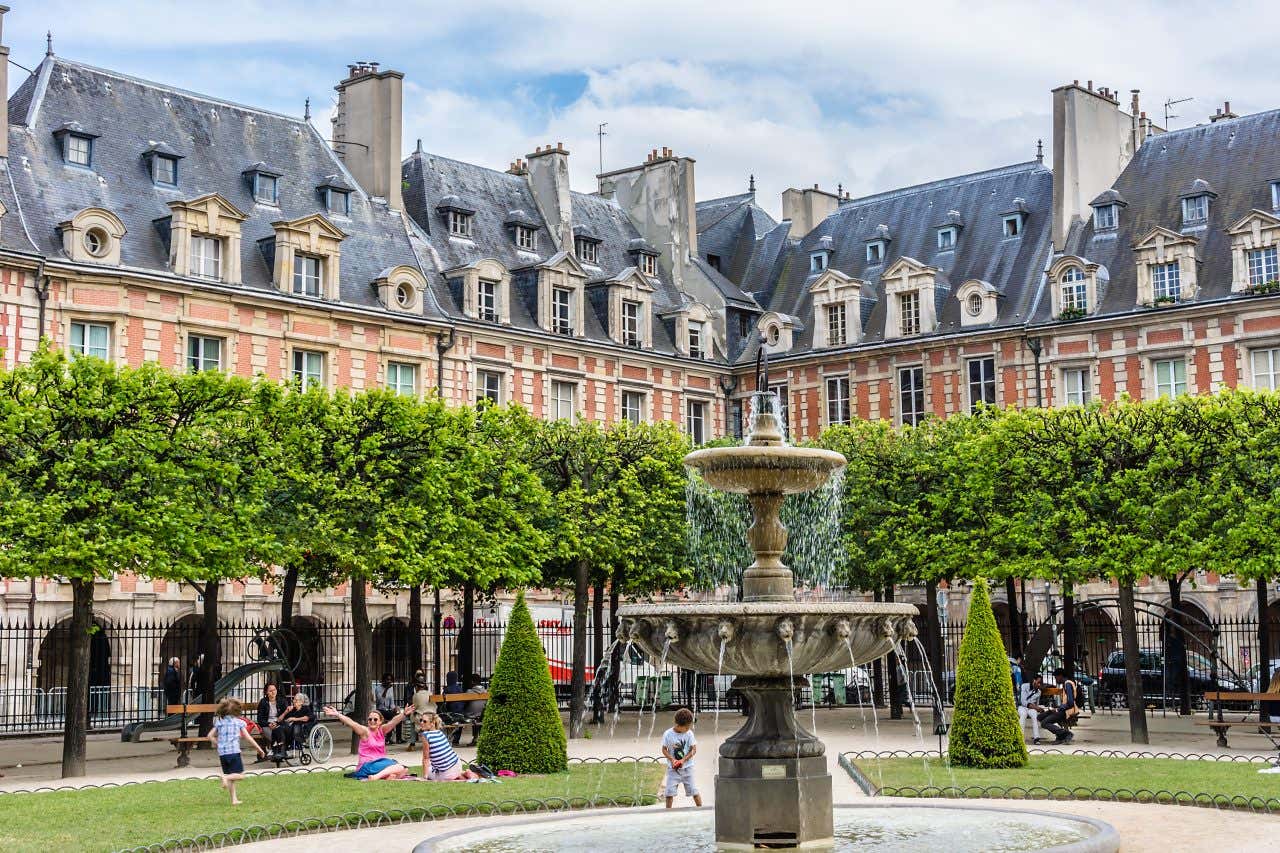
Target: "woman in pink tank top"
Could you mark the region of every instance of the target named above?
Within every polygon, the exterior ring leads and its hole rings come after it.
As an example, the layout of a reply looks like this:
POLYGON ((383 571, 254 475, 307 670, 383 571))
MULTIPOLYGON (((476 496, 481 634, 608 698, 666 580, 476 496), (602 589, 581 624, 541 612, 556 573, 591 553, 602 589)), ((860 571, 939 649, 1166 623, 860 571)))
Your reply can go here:
POLYGON ((411 703, 389 720, 385 720, 376 709, 369 712, 365 726, 327 706, 323 709, 324 713, 335 717, 359 736, 358 753, 358 765, 353 777, 363 780, 402 779, 408 775, 409 769, 387 756, 385 744, 385 735, 412 713, 414 707, 411 703))

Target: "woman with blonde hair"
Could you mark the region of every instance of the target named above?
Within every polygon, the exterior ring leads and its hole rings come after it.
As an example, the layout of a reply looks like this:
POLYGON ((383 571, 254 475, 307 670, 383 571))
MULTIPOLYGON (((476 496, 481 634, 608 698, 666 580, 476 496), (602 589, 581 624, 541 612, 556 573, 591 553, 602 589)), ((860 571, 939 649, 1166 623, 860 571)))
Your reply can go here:
POLYGON ((462 762, 442 730, 442 720, 439 714, 432 712, 422 714, 419 719, 419 736, 422 743, 422 777, 429 781, 443 781, 468 780, 479 777, 462 762))
POLYGON ((385 736, 413 712, 414 706, 410 704, 389 720, 385 720, 379 711, 373 709, 368 713, 365 726, 328 706, 323 709, 324 713, 333 716, 357 734, 360 739, 358 749, 358 766, 352 777, 362 780, 404 779, 408 774, 409 769, 388 757, 386 751, 385 736))

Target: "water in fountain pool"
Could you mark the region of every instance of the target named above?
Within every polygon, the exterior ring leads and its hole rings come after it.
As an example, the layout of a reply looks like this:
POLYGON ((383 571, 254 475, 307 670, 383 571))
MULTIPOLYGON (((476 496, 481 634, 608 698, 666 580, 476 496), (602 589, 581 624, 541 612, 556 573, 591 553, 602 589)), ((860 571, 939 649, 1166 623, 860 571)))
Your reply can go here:
MULTIPOLYGON (((827 850, 854 853, 916 853, 943 848, 950 853, 1007 853, 1048 849, 1100 836, 1105 828, 1064 815, 952 807, 887 806, 881 807, 837 807, 834 811, 835 844, 827 850)), ((467 831, 438 841, 430 847, 431 853, 593 853, 649 853, 656 849, 677 853, 716 853, 710 810, 681 810, 674 812, 654 811, 593 817, 583 816, 537 823, 467 831)))

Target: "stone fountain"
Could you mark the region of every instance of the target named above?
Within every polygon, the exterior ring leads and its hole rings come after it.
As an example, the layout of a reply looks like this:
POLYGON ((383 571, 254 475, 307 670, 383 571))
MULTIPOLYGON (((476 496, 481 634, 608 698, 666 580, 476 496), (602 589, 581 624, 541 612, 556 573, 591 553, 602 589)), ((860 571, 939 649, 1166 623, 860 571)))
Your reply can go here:
MULTIPOLYGON (((743 573, 741 602, 693 604, 671 603, 623 606, 619 611, 621 638, 634 642, 655 660, 664 659, 683 668, 708 673, 717 671, 736 676, 732 686, 748 700, 748 717, 741 729, 721 744, 715 790, 715 833, 721 847, 820 847, 833 841, 832 783, 820 739, 800 726, 794 713, 793 689, 807 684, 806 674, 838 670, 879 658, 898 643, 913 639, 916 608, 908 604, 853 602, 796 602, 792 574, 782 561, 788 534, 778 515, 786 495, 816 490, 846 464, 843 456, 833 451, 787 446, 783 437, 775 394, 756 393, 750 431, 745 446, 704 449, 689 454, 683 461, 715 489, 746 495, 754 519, 747 536, 756 560, 743 573)), ((767 377, 758 380, 757 388, 767 388, 767 377)))

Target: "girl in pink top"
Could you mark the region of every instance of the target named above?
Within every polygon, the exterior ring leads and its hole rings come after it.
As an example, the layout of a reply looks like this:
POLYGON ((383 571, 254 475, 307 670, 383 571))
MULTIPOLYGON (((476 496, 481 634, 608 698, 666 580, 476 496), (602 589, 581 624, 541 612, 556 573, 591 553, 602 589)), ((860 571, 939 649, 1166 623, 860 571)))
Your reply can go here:
POLYGON ((385 720, 377 710, 371 710, 367 717, 367 725, 362 725, 328 706, 323 709, 324 713, 335 717, 359 736, 358 753, 358 766, 354 774, 355 779, 365 780, 402 779, 408 775, 409 769, 386 756, 385 735, 412 713, 414 706, 410 704, 390 720, 385 720))

